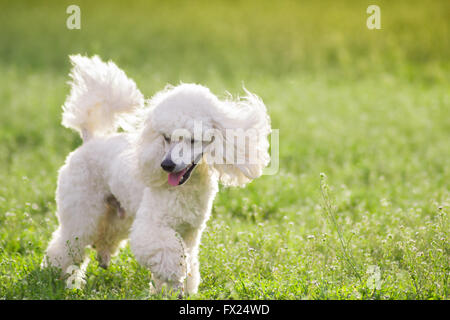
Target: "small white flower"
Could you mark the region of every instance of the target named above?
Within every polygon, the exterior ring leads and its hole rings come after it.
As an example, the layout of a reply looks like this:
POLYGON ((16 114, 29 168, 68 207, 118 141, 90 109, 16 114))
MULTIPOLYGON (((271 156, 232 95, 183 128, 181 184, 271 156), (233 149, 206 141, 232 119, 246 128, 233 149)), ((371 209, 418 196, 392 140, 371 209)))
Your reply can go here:
POLYGON ((71 289, 81 289, 84 284, 85 284, 85 280, 83 278, 83 273, 80 268, 81 267, 74 265, 68 266, 67 273, 70 275, 66 281, 66 288, 71 289))
POLYGON ((367 287, 371 290, 375 289, 380 290, 381 288, 381 271, 379 267, 375 265, 370 265, 367 269, 366 273, 370 275, 369 276, 367 280, 367 287))

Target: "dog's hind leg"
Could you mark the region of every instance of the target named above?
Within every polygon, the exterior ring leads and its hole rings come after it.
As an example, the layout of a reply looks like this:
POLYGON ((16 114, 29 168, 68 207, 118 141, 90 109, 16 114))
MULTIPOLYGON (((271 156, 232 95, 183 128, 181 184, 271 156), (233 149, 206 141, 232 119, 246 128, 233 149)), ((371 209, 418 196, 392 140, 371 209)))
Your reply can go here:
POLYGON ((122 240, 123 240, 128 236, 129 224, 128 220, 125 219, 126 213, 124 209, 116 198, 111 194, 110 194, 104 198, 105 214, 100 218, 97 231, 93 243, 93 247, 97 252, 97 259, 99 266, 105 269, 109 266, 111 256, 115 254, 122 240))
POLYGON ((119 218, 116 214, 116 212, 112 213, 109 213, 104 216, 99 224, 99 229, 97 233, 93 243, 93 247, 97 252, 97 259, 99 266, 105 269, 108 267, 112 256, 116 253, 122 240, 126 238, 128 232, 124 232, 123 224, 120 223, 119 218))
POLYGON ((87 200, 85 203, 69 208, 65 207, 64 213, 59 211, 60 224, 58 228, 54 233, 46 251, 46 255, 43 262, 42 267, 51 266, 60 268, 62 277, 67 278, 67 287, 81 287, 77 283, 83 284, 84 272, 87 265, 86 254, 86 247, 92 244, 97 234, 97 229, 101 216, 99 212, 100 207, 91 206, 87 200))
POLYGON ((71 232, 65 228, 62 224, 53 234, 52 239, 47 248, 45 257, 42 264, 43 267, 51 266, 56 267, 61 269, 61 276, 73 275, 77 278, 82 278, 86 264, 82 264, 85 260, 85 248, 88 243, 87 240, 83 234, 76 234, 71 232))
POLYGON ((103 198, 106 193, 101 185, 92 183, 91 177, 85 174, 86 168, 76 163, 72 167, 66 166, 61 168, 56 195, 56 199, 58 208, 57 215, 60 224, 54 233, 46 251, 46 255, 43 262, 43 267, 48 266, 52 266, 60 268, 63 275, 70 273, 75 269, 81 271, 84 266, 85 256, 85 248, 89 245, 91 245, 97 230, 97 226, 101 217, 105 210, 103 198))

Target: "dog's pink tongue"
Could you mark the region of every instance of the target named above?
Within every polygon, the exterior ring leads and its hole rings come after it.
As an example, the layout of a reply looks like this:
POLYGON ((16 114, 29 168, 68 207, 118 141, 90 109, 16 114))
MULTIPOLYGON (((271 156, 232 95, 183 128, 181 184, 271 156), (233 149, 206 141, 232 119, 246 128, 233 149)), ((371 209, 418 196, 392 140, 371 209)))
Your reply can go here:
POLYGON ((168 183, 172 186, 177 186, 181 180, 184 174, 187 170, 188 169, 185 169, 181 171, 176 173, 169 173, 168 178, 168 183))

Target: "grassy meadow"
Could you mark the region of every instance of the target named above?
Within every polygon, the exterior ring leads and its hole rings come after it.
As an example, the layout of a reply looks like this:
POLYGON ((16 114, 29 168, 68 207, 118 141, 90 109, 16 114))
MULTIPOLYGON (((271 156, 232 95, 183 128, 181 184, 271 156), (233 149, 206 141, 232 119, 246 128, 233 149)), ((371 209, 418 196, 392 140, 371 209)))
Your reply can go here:
POLYGON ((449 299, 450 123, 450 3, 446 1, 246 1, 1 1, 0 9, 0 299, 158 299, 149 294, 150 273, 136 262, 128 246, 120 250, 107 271, 100 268, 91 250, 84 290, 68 289, 52 270, 40 271, 39 264, 56 224, 54 195, 58 170, 68 153, 82 143, 77 134, 61 126, 61 107, 68 92, 69 54, 97 54, 106 60, 114 60, 135 82, 148 98, 169 83, 194 82, 206 85, 219 96, 243 94, 242 85, 259 95, 268 107, 274 129, 279 129, 280 165, 277 175, 264 176, 244 188, 222 189, 214 203, 212 217, 203 236, 200 255, 202 281, 198 293, 187 299, 449 299), (368 4, 378 4, 381 9, 381 30, 369 30, 366 26, 368 4), (75 3, 81 7, 81 30, 68 30, 66 7, 75 3))

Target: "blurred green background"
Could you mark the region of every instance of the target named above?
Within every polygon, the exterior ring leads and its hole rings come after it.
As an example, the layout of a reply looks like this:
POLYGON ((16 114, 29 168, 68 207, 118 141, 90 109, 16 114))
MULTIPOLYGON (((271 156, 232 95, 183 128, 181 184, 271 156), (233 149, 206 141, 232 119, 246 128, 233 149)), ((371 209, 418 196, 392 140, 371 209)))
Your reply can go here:
POLYGON ((201 247, 201 270, 203 281, 197 298, 290 299, 448 299, 449 252, 448 225, 450 166, 450 62, 450 1, 164 1, 0 1, 0 221, 0 298, 82 298, 156 298, 148 295, 149 272, 138 266, 127 246, 121 250, 109 270, 103 271, 94 260, 89 266, 85 290, 67 290, 54 274, 39 270, 39 264, 52 232, 56 227, 54 195, 57 173, 67 154, 82 143, 78 135, 60 126, 62 105, 68 92, 69 54, 99 55, 104 60, 112 60, 135 80, 141 91, 149 98, 168 83, 197 82, 207 86, 221 98, 227 90, 234 95, 241 94, 243 85, 263 98, 271 115, 272 127, 280 129, 280 170, 277 175, 261 177, 244 189, 223 189, 217 198, 201 247), (367 7, 376 3, 381 9, 381 31, 366 28, 367 7), (73 3, 81 8, 81 30, 68 30, 66 8, 73 3))

